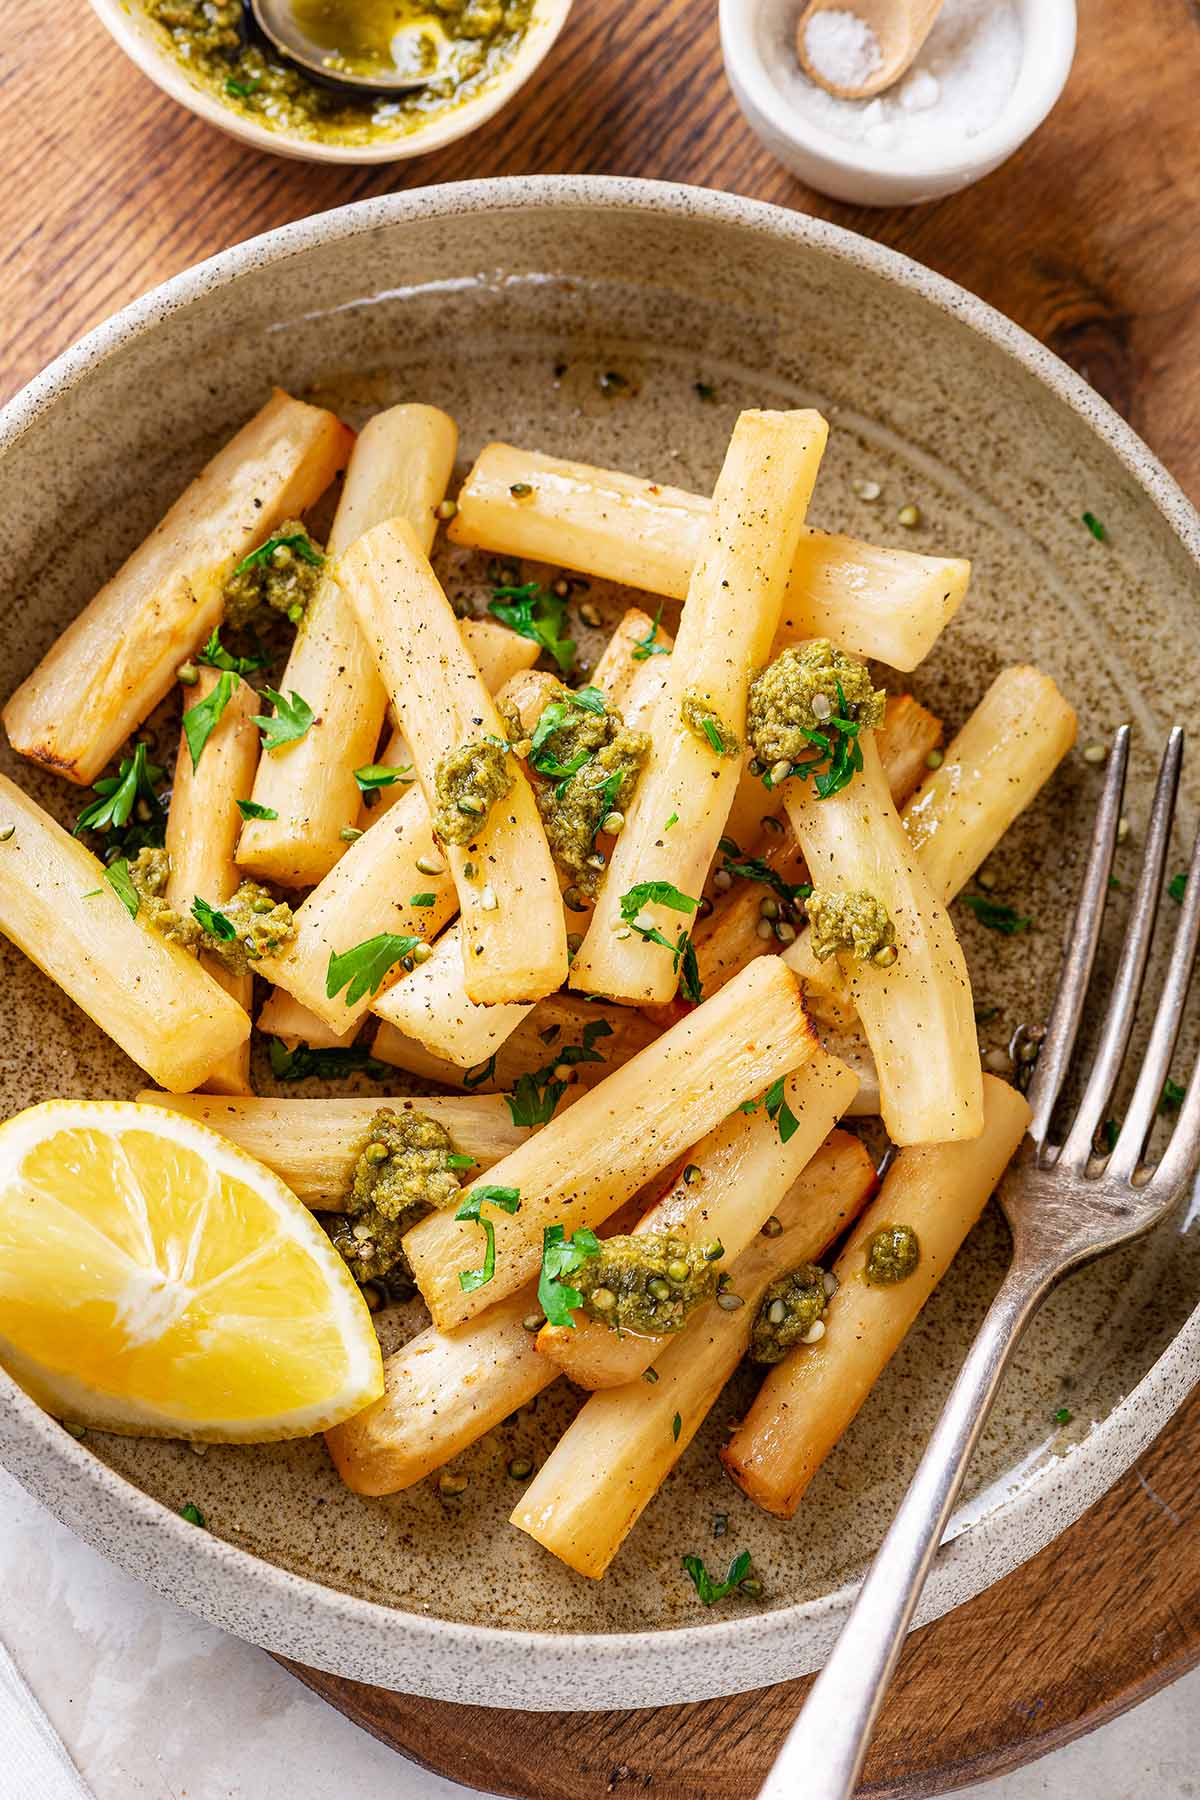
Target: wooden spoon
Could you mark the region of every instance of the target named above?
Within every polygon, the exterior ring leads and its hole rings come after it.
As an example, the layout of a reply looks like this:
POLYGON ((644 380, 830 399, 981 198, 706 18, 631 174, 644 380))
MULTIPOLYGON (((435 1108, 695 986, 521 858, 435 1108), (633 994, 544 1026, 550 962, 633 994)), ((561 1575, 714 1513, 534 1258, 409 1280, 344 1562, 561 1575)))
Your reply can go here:
POLYGON ((906 72, 921 49, 941 9, 944 0, 809 0, 802 13, 797 30, 797 54, 802 67, 811 80, 838 98, 868 99, 893 85, 906 72), (810 61, 807 49, 807 29, 810 21, 819 13, 852 13, 871 30, 879 46, 879 63, 863 82, 844 86, 830 80, 810 61))

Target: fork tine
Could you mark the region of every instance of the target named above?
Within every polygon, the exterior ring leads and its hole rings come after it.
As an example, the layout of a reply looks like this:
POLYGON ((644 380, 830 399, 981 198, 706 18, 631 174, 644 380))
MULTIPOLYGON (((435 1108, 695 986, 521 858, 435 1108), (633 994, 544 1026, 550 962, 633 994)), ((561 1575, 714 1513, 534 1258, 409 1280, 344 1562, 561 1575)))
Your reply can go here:
MULTIPOLYGON (((1084 1168, 1093 1153, 1094 1139, 1115 1087, 1133 1026, 1156 922, 1183 751, 1184 734, 1178 726, 1172 730, 1161 762, 1151 809, 1141 870, 1131 903, 1128 926, 1097 1049, 1082 1098, 1058 1159, 1064 1167, 1084 1168)), ((1161 1092, 1161 1077, 1153 1104, 1161 1092)))
MULTIPOLYGON (((1143 1144, 1158 1105, 1195 966, 1200 933, 1200 837, 1198 833, 1187 875, 1183 906, 1161 1004, 1134 1101, 1140 1097, 1142 1085, 1146 1083, 1149 1111, 1143 1144), (1161 1041, 1161 1053, 1151 1073, 1151 1065, 1161 1041)), ((1162 1159, 1151 1180, 1151 1189, 1182 1185, 1192 1176, 1200 1159, 1200 1065, 1193 1072, 1172 1136, 1162 1159)), ((1132 1144, 1132 1116, 1127 1126, 1131 1133, 1130 1155, 1136 1155, 1142 1146, 1132 1144)), ((1123 1146, 1118 1138, 1118 1151, 1124 1164, 1123 1146)))
POLYGON ((1156 1116, 1174 1052, 1191 981, 1200 933, 1200 834, 1193 849, 1181 915, 1164 984, 1139 1077, 1116 1144, 1108 1164, 1109 1172, 1128 1179, 1138 1166, 1156 1116))
POLYGON ((1121 810, 1129 752, 1130 728, 1122 725, 1115 734, 1109 764, 1094 826, 1087 864, 1069 934, 1059 982, 1028 1096, 1032 1112, 1030 1136, 1040 1153, 1044 1148, 1052 1115, 1064 1081, 1078 1031, 1082 1011, 1095 960, 1121 810))

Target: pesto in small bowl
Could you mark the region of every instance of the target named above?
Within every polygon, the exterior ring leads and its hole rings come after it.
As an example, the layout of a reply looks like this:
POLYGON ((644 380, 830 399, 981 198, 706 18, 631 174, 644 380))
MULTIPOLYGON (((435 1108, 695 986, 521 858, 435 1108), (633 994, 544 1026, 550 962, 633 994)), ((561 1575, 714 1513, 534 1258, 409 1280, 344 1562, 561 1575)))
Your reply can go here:
POLYGON ((257 125, 291 138, 345 146, 368 146, 407 136, 477 97, 511 63, 530 25, 535 0, 364 0, 358 5, 333 4, 333 0, 297 0, 297 15, 312 41, 343 49, 343 57, 330 56, 330 70, 379 67, 393 33, 402 32, 413 57, 437 71, 425 85, 392 95, 352 96, 324 87, 281 59, 248 29, 241 0, 140 0, 143 13, 160 28, 176 61, 215 101, 257 125))

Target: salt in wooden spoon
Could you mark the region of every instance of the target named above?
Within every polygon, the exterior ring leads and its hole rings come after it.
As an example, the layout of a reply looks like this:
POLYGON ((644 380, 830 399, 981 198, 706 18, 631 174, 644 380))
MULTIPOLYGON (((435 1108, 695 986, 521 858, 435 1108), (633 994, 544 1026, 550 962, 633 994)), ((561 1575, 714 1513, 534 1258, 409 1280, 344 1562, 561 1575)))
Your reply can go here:
POLYGON ((802 13, 797 30, 797 54, 803 70, 814 82, 838 98, 867 100, 893 85, 906 72, 921 49, 941 9, 944 0, 809 0, 802 13), (820 14, 854 15, 874 34, 880 57, 868 77, 850 85, 841 85, 832 80, 810 61, 807 45, 808 23, 820 14))

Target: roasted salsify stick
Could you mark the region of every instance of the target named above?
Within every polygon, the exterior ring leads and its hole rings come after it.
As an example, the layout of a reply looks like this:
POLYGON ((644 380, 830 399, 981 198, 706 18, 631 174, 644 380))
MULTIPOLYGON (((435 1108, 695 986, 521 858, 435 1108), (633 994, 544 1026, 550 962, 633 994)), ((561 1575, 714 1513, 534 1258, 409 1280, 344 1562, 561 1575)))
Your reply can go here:
POLYGON ((733 1264, 727 1296, 742 1299, 742 1307, 726 1311, 717 1299, 704 1305, 656 1359, 654 1384, 640 1377, 623 1386, 592 1394, 524 1493, 510 1519, 579 1574, 601 1578, 640 1515, 686 1449, 748 1347, 761 1297, 774 1278, 817 1257, 867 1200, 876 1182, 872 1162, 860 1141, 835 1130, 775 1209, 783 1231, 776 1237, 758 1237, 733 1264))

